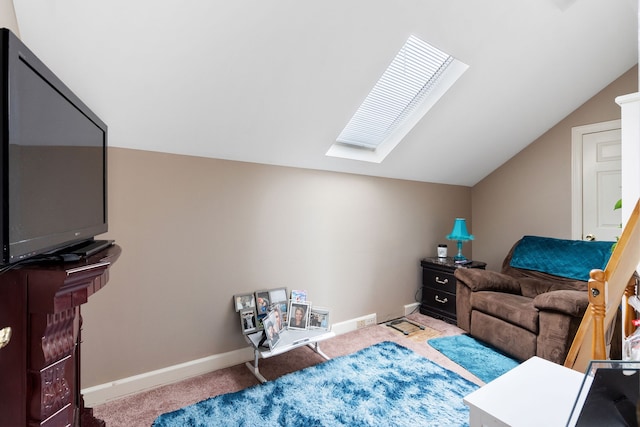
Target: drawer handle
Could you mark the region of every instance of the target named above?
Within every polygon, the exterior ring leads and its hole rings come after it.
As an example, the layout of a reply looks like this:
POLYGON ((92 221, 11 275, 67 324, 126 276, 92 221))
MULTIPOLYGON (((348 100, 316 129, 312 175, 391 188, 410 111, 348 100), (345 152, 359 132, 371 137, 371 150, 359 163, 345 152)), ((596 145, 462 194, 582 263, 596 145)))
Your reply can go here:
POLYGON ((435 301, 440 303, 444 304, 448 302, 448 299, 445 297, 444 299, 440 299, 437 294, 436 296, 435 294, 435 301))
POLYGON ((12 328, 10 327, 5 327, 1 329, 0 330, 0 348, 7 346, 11 338, 12 332, 12 328))
POLYGON ((436 276, 435 279, 436 282, 440 284, 444 285, 448 284, 448 279, 446 278, 442 280, 438 277, 440 276, 436 276))

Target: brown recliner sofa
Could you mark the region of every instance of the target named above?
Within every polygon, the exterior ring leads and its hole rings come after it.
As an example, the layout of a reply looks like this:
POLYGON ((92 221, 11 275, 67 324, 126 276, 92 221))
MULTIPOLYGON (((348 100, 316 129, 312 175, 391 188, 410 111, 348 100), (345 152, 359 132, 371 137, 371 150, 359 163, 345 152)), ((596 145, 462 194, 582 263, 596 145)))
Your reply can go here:
POLYGON ((463 268, 456 269, 457 288, 456 305, 458 326, 473 336, 522 361, 535 355, 559 364, 563 364, 576 332, 588 305, 587 283, 591 269, 605 267, 610 255, 612 242, 588 242, 533 236, 524 236, 511 249, 503 263, 501 272, 463 268))

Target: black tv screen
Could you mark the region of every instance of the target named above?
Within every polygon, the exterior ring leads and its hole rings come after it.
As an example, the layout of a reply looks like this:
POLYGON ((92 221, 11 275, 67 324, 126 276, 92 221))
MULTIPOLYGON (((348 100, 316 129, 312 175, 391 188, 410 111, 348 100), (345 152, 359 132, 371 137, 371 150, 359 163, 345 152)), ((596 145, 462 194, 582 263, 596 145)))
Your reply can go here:
POLYGON ((2 148, 2 187, 2 233, 3 263, 8 264, 88 240, 108 230, 106 174, 107 126, 10 31, 2 28, 1 33, 0 108, 2 148))

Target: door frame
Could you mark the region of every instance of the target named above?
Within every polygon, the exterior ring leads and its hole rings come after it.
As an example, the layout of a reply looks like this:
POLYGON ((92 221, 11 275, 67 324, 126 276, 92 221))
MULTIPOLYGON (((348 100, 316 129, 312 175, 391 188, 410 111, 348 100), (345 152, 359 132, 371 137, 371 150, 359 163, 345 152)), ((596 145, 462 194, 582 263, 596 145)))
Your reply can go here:
POLYGON ((572 200, 571 213, 571 238, 575 240, 582 240, 582 230, 583 224, 582 205, 583 201, 582 195, 583 183, 582 172, 583 174, 582 161, 583 152, 582 147, 583 135, 593 133, 621 129, 621 120, 617 119, 609 121, 574 127, 572 129, 571 145, 572 165, 572 185, 571 196, 572 200))

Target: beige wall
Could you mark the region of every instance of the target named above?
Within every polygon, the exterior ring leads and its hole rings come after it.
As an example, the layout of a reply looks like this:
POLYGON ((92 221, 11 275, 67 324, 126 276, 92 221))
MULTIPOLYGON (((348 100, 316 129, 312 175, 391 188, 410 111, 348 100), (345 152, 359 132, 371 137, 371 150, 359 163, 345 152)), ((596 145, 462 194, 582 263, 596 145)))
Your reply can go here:
POLYGON ((618 119, 621 117, 620 108, 615 102, 616 96, 638 92, 638 70, 635 66, 556 125, 514 157, 472 188, 472 216, 474 227, 474 258, 487 262, 489 269, 499 270, 503 259, 514 242, 524 235, 529 234, 571 239, 571 131, 572 127, 618 119))
MULTIPOLYGON (((333 323, 377 312, 379 322, 402 315, 402 305, 412 302, 420 283, 419 258, 434 255, 436 244, 443 242, 456 216, 470 217, 470 230, 475 236, 472 258, 488 262, 491 269, 498 269, 511 244, 525 233, 567 238, 571 236, 571 127, 621 118, 614 97, 637 91, 637 68, 633 68, 501 167, 472 188, 423 183, 114 148, 109 149, 110 232, 103 237, 114 238, 123 248, 123 254, 112 270, 110 283, 83 306, 82 388, 105 383, 192 360, 245 347, 239 332, 239 320, 231 305, 232 294, 282 286, 307 289, 313 304, 330 307, 333 323)), ((472 245, 467 243, 463 251, 470 257, 472 245)))
MULTIPOLYGON (((115 148, 109 149, 109 207, 110 231, 105 237, 114 238, 124 251, 112 270, 110 283, 83 306, 82 388, 105 383, 192 360, 245 347, 237 314, 232 309, 232 295, 272 287, 306 288, 314 305, 330 307, 333 323, 376 312, 380 321, 401 316, 404 304, 412 303, 420 283, 419 259, 435 255, 435 248, 450 230, 456 216, 471 217, 471 188, 235 162, 115 148)), ((470 255, 472 245, 465 245, 465 254, 470 255)))

